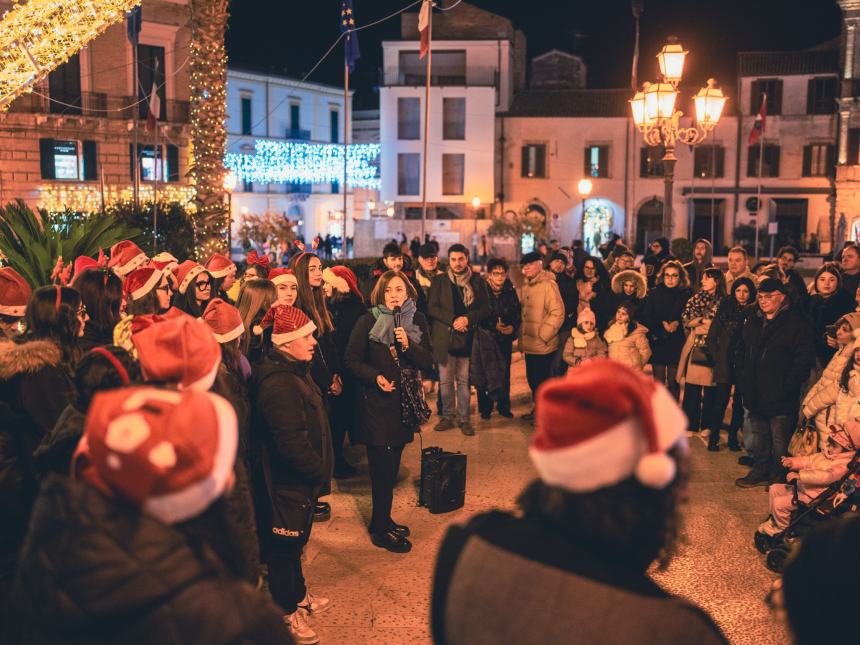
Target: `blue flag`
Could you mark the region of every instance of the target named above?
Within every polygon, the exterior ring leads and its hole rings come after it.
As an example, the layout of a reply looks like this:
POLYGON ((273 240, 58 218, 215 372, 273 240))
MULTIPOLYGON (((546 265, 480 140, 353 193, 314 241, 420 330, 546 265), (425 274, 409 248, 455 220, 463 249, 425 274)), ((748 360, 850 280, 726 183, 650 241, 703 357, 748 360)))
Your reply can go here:
POLYGON ((353 8, 353 4, 352 0, 342 0, 342 5, 340 19, 340 28, 341 32, 346 34, 344 43, 345 51, 345 58, 350 74, 354 71, 356 62, 360 57, 360 53, 357 34, 356 32, 347 33, 356 28, 356 23, 353 8))
POLYGON ((141 7, 139 4, 126 14, 127 20, 127 30, 128 40, 133 44, 137 44, 139 41, 139 36, 142 26, 142 12, 141 7))

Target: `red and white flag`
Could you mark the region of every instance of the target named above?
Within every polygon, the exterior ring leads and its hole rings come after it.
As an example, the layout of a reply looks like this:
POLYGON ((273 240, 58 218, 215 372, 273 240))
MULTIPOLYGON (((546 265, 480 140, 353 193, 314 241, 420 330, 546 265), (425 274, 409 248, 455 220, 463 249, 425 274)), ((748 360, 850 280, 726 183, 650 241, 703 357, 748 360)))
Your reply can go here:
POLYGON ((430 22, 431 0, 424 0, 420 10, 418 22, 418 27, 420 38, 420 50, 419 59, 423 59, 429 51, 430 47, 430 22))
POLYGON ((766 118, 767 94, 763 93, 760 111, 756 116, 754 124, 749 136, 748 145, 755 145, 764 134, 766 127, 766 118))
POLYGON ((146 129, 151 131, 155 129, 156 123, 160 118, 160 98, 158 95, 157 77, 158 79, 158 60, 156 57, 153 75, 153 82, 149 99, 148 107, 148 111, 146 123, 146 129))

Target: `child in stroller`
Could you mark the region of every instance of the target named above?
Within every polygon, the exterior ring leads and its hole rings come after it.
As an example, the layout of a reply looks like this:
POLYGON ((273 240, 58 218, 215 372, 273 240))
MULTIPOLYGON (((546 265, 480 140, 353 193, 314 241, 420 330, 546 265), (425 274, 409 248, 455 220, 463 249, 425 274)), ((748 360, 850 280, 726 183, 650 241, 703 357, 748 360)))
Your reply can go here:
POLYGON ((845 493, 840 490, 833 491, 829 496, 824 495, 832 490, 834 482, 838 482, 856 470, 856 462, 860 453, 860 421, 851 418, 844 425, 832 426, 824 451, 807 456, 782 458, 782 465, 790 470, 786 478, 789 484, 772 484, 769 490, 769 518, 759 526, 755 536, 756 546, 764 553, 774 543, 773 539, 785 533, 792 523, 792 512, 801 504, 805 506, 815 505, 817 511, 821 514, 829 513, 843 502, 845 493), (833 500, 829 506, 823 502, 833 500))

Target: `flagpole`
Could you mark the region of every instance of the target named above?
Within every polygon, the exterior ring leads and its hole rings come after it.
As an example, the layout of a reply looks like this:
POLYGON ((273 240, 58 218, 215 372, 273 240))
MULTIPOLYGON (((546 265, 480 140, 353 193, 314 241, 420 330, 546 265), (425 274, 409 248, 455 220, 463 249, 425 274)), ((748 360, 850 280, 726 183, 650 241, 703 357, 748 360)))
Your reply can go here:
POLYGON ((134 168, 132 182, 133 180, 133 199, 135 211, 138 211, 140 206, 139 199, 139 189, 140 185, 139 168, 140 163, 139 156, 138 128, 139 106, 139 95, 138 44, 132 42, 133 54, 133 77, 134 89, 133 94, 134 98, 133 119, 133 150, 134 168))
POLYGON ((421 234, 421 242, 424 243, 426 235, 427 203, 427 179, 428 157, 429 129, 430 99, 432 59, 432 0, 423 0, 426 2, 431 2, 428 12, 428 44, 426 74, 425 108, 423 170, 422 205, 421 234))
MULTIPOLYGON (((761 131, 759 134, 759 149, 758 172, 757 201, 757 208, 755 228, 755 257, 758 262, 760 256, 759 251, 759 231, 763 204, 761 199, 762 187, 763 159, 764 133, 764 124, 763 121, 761 131)), ((763 94, 762 105, 766 105, 767 94, 763 94)))
POLYGON ((157 256, 158 250, 157 237, 158 215, 158 185, 159 173, 164 171, 164 160, 162 157, 158 139, 159 129, 158 117, 160 114, 156 116, 154 144, 156 158, 155 159, 155 171, 153 205, 153 253, 157 256))
MULTIPOLYGON (((347 179, 348 167, 348 144, 349 136, 348 132, 349 112, 349 64, 347 50, 349 43, 347 42, 345 47, 344 68, 344 141, 343 154, 344 158, 343 169, 343 220, 344 224, 343 233, 343 250, 344 258, 348 257, 347 239, 348 237, 348 219, 347 212, 348 204, 347 197, 348 183, 347 179)), ((347 41, 351 38, 351 34, 347 34, 347 41)))

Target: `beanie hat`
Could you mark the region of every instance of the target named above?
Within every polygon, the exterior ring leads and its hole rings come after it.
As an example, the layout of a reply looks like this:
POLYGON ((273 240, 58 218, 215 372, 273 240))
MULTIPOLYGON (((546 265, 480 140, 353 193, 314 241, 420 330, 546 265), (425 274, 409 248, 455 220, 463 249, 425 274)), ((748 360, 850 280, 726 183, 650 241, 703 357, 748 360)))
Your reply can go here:
POLYGON ((563 252, 559 250, 552 253, 550 257, 550 262, 557 260, 562 261, 566 266, 569 262, 569 257, 563 252))
POLYGON ((285 268, 274 268, 269 274, 268 279, 276 285, 283 284, 291 282, 298 285, 297 278, 293 270, 285 268))
POLYGON ((418 256, 425 259, 433 258, 438 257, 438 253, 437 248, 433 243, 428 242, 421 245, 419 249, 418 256))
POLYGON ((274 320, 272 338, 272 342, 276 347, 285 344, 314 332, 317 329, 315 325, 301 309, 290 306, 280 305, 274 308, 274 320))
POLYGON ((180 264, 173 272, 177 281, 177 289, 180 294, 185 294, 191 284, 202 271, 206 270, 203 266, 192 260, 186 260, 180 264))
MULTIPOLYGON (((358 297, 364 303, 364 298, 359 288, 357 279, 354 273, 349 267, 342 265, 336 265, 324 270, 323 275, 324 281, 325 279, 326 271, 328 271, 336 276, 340 279, 344 280, 348 286, 348 290, 358 297)), ((339 287, 338 291, 342 291, 339 287)))
POLYGON ((588 307, 587 307, 580 311, 577 317, 577 326, 584 322, 589 321, 596 325, 596 317, 593 311, 588 307))
POLYGON ((168 252, 162 252, 150 259, 150 265, 163 271, 172 272, 179 264, 178 259, 168 252))
POLYGON ((160 283, 161 279, 164 275, 162 271, 152 266, 149 266, 136 269, 128 274, 123 285, 123 294, 127 300, 138 300, 154 289, 160 283))
POLYGON ((237 418, 232 406, 219 395, 194 391, 178 392, 143 386, 99 392, 93 399, 85 420, 84 433, 73 458, 73 471, 77 477, 110 496, 116 496, 134 503, 145 513, 167 524, 173 524, 196 517, 223 495, 232 476, 238 443, 237 418))
POLYGON ((23 317, 25 313, 32 291, 30 286, 19 273, 10 267, 4 267, 0 269, 0 314, 8 316, 23 317))
POLYGON ((201 318, 211 329, 218 343, 227 343, 239 337, 245 331, 244 324, 238 309, 220 298, 215 298, 208 305, 201 318))
POLYGON ((121 278, 123 278, 135 269, 146 263, 148 259, 144 252, 135 244, 129 240, 125 240, 114 245, 111 249, 108 267, 117 275, 121 278))
POLYGON ((541 479, 546 483, 576 493, 583 493, 618 484, 632 476, 648 488, 663 489, 675 479, 677 465, 667 452, 676 446, 686 451, 686 416, 663 385, 614 361, 607 359, 593 359, 570 371, 566 377, 550 379, 538 389, 536 404, 536 429, 529 453, 541 479))
POLYGON ((758 290, 759 293, 768 293, 777 292, 786 293, 786 289, 784 284, 782 281, 775 278, 766 278, 759 283, 758 290))
POLYGON ((208 390, 214 382, 221 359, 221 348, 207 324, 200 320, 187 315, 183 315, 157 321, 141 330, 133 333, 132 340, 138 356, 142 373, 146 381, 165 382, 176 386, 180 389, 208 390))
POLYGON ((533 251, 522 255, 520 263, 522 265, 528 264, 539 260, 543 261, 543 256, 539 251, 533 251))
POLYGON ((217 279, 221 279, 232 273, 235 274, 237 269, 235 264, 227 257, 218 253, 213 253, 207 261, 205 267, 212 277, 217 279))

